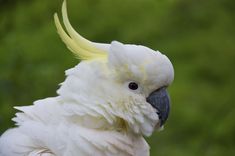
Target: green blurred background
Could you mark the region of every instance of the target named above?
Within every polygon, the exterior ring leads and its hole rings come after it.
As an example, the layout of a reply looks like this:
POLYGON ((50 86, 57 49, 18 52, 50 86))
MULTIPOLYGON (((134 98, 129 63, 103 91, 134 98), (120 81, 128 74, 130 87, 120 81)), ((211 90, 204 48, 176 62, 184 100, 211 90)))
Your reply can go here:
MULTIPOLYGON (((235 0, 230 0, 68 0, 68 9, 72 25, 84 36, 92 41, 103 42, 109 42, 116 40, 126 43, 142 44, 165 53, 171 60, 175 69, 175 81, 169 89, 171 94, 172 106, 171 114, 164 131, 156 132, 147 141, 151 144, 151 156, 164 156, 168 155, 181 156, 194 156, 203 155, 210 156, 235 155, 235 81, 235 0)), ((13 105, 30 105, 35 100, 56 95, 57 85, 65 79, 64 71, 74 66, 79 62, 67 49, 58 36, 53 21, 53 14, 60 11, 62 0, 0 0, 0 134, 15 124, 11 120, 15 112, 13 105)))

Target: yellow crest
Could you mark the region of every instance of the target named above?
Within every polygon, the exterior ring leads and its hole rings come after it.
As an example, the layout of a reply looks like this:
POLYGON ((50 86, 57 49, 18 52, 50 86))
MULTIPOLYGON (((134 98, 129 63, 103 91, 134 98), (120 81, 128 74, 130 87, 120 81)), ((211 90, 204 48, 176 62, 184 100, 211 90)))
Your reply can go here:
POLYGON ((62 16, 64 25, 66 29, 66 31, 63 28, 58 17, 57 13, 54 14, 54 17, 55 23, 58 33, 60 36, 62 40, 66 45, 79 59, 84 60, 90 60, 92 59, 105 57, 107 56, 107 52, 104 50, 97 48, 94 43, 86 39, 76 32, 72 26, 71 25, 68 18, 67 12, 66 1, 64 1, 62 7, 62 16))

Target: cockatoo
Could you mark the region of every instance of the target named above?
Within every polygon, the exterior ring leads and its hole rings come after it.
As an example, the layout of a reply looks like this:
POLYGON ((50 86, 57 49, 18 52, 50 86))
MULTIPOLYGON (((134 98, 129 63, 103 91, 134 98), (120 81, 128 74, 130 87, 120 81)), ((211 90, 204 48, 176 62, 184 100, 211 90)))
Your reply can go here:
POLYGON ((68 48, 82 61, 75 67, 66 71, 66 78, 57 92, 58 96, 35 101, 31 106, 14 107, 19 111, 13 119, 16 123, 17 127, 6 131, 0 138, 0 156, 149 156, 149 146, 143 136, 150 136, 155 129, 160 129, 164 124, 168 116, 170 103, 168 94, 166 88, 172 83, 174 75, 173 67, 169 59, 158 51, 153 50, 144 46, 129 44, 123 44, 117 41, 113 41, 109 44, 94 43, 80 36, 72 27, 68 19, 66 5, 64 1, 62 8, 62 15, 66 32, 62 26, 56 13, 54 17, 58 33, 68 48))

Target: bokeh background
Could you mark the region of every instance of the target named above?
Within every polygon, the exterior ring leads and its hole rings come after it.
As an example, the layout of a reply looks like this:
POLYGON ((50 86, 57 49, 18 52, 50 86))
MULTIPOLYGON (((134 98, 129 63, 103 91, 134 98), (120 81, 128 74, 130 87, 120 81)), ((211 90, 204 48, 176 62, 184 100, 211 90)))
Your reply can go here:
MULTIPOLYGON (((165 156, 169 155, 180 156, 210 156, 235 155, 235 59, 235 0, 229 0, 68 0, 69 17, 73 26, 84 36, 92 41, 105 42, 116 40, 126 43, 142 44, 165 53, 171 60, 175 69, 175 81, 169 89, 172 102, 172 110, 164 131, 154 133, 152 137, 147 139, 151 147, 151 156, 165 156)), ((62 0, 0 0, 0 134, 10 127, 15 126, 11 119, 15 114, 14 105, 30 105, 35 100, 56 95, 57 85, 65 79, 64 71, 74 66, 79 62, 67 49, 58 36, 53 21, 53 14, 60 11, 62 0)))

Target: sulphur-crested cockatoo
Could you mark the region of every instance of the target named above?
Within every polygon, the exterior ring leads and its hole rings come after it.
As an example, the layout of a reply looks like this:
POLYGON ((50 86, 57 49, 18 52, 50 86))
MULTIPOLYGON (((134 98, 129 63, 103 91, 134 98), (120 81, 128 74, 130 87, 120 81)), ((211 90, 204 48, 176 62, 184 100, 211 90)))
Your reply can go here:
POLYGON ((159 52, 140 45, 124 44, 114 41, 109 44, 105 44, 95 43, 87 40, 78 34, 71 26, 67 16, 66 3, 64 2, 62 8, 63 22, 67 31, 65 32, 56 13, 54 17, 55 22, 59 35, 70 50, 83 61, 73 68, 66 71, 66 78, 57 92, 58 96, 35 101, 32 106, 14 107, 20 111, 13 120, 16 122, 17 127, 6 131, 1 137, 0 142, 0 156, 149 156, 149 147, 143 136, 150 136, 155 129, 160 129, 168 117, 169 109, 169 98, 165 88, 170 85, 174 78, 173 66, 167 57, 159 52))

